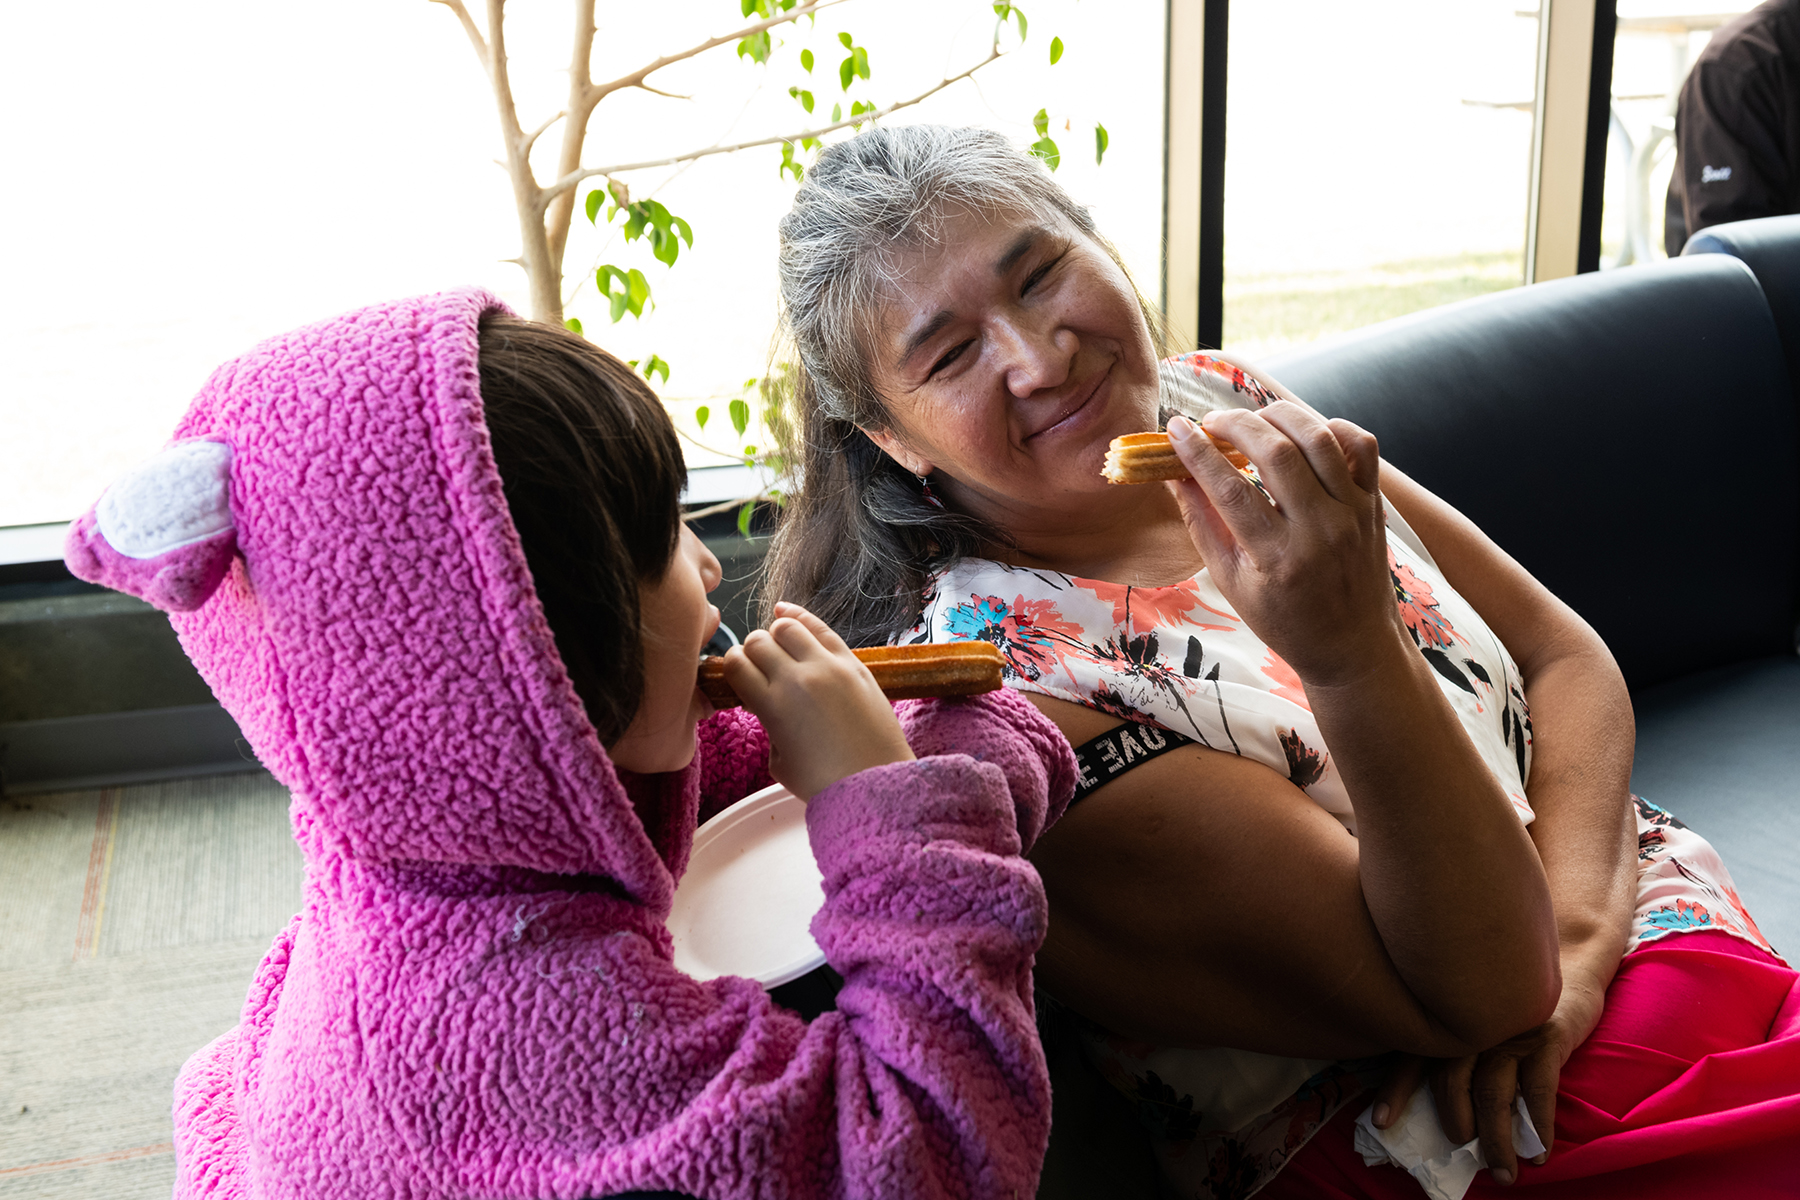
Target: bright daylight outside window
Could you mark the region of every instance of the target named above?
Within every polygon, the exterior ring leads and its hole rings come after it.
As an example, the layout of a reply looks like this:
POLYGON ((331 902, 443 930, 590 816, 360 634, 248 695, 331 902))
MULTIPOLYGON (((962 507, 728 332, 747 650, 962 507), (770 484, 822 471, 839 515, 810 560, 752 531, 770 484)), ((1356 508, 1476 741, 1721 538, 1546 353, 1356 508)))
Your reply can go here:
POLYGON ((1224 345, 1251 357, 1428 307, 1521 284, 1537 39, 1536 16, 1516 0, 1385 0, 1344 4, 1341 0, 1239 0, 1230 7, 1226 155, 1224 345))
MULTIPOLYGON (((0 400, 0 526, 70 520, 117 474, 158 448, 213 365, 292 325, 379 300, 464 283, 483 284, 529 313, 519 236, 490 86, 451 10, 443 6, 325 0, 302 9, 220 0, 173 5, 34 6, 15 15, 15 45, 30 46, 0 83, 12 110, 58 114, 10 129, 12 156, 61 184, 9 194, 8 297, 0 344, 10 367, 0 400)), ((905 6, 850 0, 773 32, 765 64, 730 43, 657 73, 649 82, 672 97, 626 89, 601 102, 589 127, 583 165, 655 161, 707 146, 791 134, 830 121, 834 106, 888 106, 983 61, 998 34, 1006 56, 891 120, 989 125, 1028 145, 1047 135, 1060 149, 1059 179, 1093 209, 1148 294, 1156 294, 1160 269, 1164 6, 1161 0, 1041 0, 1023 5, 1029 27, 982 0, 926 0, 905 6), (842 90, 839 63, 865 47, 867 72, 842 90), (1096 165, 1097 124, 1107 131, 1104 163, 1096 165), (813 93, 811 115, 789 88, 813 93)), ((624 240, 625 213, 589 224, 584 200, 604 179, 583 182, 563 267, 566 310, 595 342, 653 372, 698 466, 741 462, 745 446, 767 445, 753 421, 741 437, 732 429, 731 402, 766 371, 775 310, 775 224, 794 194, 779 144, 618 177, 634 202, 653 200, 692 229, 672 267, 657 259, 647 238, 624 240), (615 324, 594 276, 602 265, 640 272, 651 302, 615 324)), ((746 23, 739 0, 598 8, 592 78, 606 81, 746 23)), ((507 46, 520 123, 529 131, 564 107, 571 39, 568 5, 520 2, 508 7, 507 46)), ((556 177, 557 128, 540 137, 533 160, 540 183, 556 177)))

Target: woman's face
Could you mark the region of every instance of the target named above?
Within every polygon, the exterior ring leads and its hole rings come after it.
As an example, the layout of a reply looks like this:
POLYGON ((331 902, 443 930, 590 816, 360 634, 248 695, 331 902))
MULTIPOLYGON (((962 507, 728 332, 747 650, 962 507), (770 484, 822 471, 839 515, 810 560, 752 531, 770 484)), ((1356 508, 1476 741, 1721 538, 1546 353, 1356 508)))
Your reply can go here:
POLYGON ((721 564, 685 524, 674 559, 662 579, 640 587, 640 607, 643 630, 644 690, 634 720, 609 751, 615 765, 638 774, 653 774, 686 768, 695 753, 697 723, 713 711, 697 688, 697 663, 703 648, 720 624, 720 612, 706 597, 721 582, 721 564))
POLYGON ((949 222, 936 244, 901 256, 869 355, 871 379, 889 409, 890 428, 865 432, 913 474, 932 475, 932 486, 961 509, 1010 529, 1098 500, 1109 488, 1100 475, 1108 443, 1117 435, 1157 428, 1156 354, 1133 289, 1121 269, 1100 247, 1060 218, 1015 214, 995 217, 968 216, 949 222))

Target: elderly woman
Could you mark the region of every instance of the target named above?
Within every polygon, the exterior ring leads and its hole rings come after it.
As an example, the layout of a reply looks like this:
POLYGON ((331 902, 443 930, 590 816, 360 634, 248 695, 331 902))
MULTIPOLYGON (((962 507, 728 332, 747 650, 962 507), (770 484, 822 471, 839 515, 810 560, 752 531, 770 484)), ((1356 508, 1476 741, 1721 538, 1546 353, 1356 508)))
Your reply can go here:
POLYGON ((1634 723, 1620 672, 1593 631, 1456 511, 1380 459, 1374 437, 1344 420, 1326 420, 1274 381, 1213 354, 1161 360, 1156 321, 1090 218, 1035 162, 987 131, 912 127, 874 130, 825 151, 781 224, 781 294, 799 368, 795 398, 802 487, 785 516, 770 563, 767 595, 805 604, 855 644, 988 638, 1006 653, 1009 677, 1081 748, 1085 796, 1032 854, 1051 897, 1051 931, 1037 964, 1041 988, 1077 1016, 1088 1057, 1145 1117, 1166 1179, 1181 1195, 1418 1195, 1418 1183, 1355 1153, 1356 1114, 1372 1153, 1380 1131, 1426 1144, 1478 1138, 1489 1169, 1476 1190, 1514 1183, 1555 1195, 1778 1194, 1800 1183, 1800 1014, 1794 975, 1761 938, 1709 844, 1628 792, 1634 723), (1164 422, 1192 481, 1120 488, 1100 475, 1109 441, 1164 422), (1236 469, 1216 442, 1232 442, 1255 466, 1236 469))

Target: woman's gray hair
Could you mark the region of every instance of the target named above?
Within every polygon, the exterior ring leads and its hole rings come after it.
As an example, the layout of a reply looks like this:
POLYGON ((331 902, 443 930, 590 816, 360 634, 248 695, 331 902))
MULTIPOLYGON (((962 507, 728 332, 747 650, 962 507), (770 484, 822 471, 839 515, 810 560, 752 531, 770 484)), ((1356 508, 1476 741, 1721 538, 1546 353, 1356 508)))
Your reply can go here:
POLYGON ((870 382, 865 355, 876 333, 875 322, 903 254, 938 243, 945 223, 966 215, 989 216, 1009 211, 1059 217, 1104 245, 1089 213, 1053 180, 1041 160, 1021 152, 1002 135, 986 129, 917 125, 874 129, 826 149, 802 182, 791 210, 780 222, 779 289, 786 331, 830 415, 866 426, 879 425, 886 408, 870 382))
MULTIPOLYGON (((776 598, 805 604, 854 645, 889 641, 915 621, 929 577, 963 557, 1007 545, 1004 532, 935 504, 911 475, 881 452, 860 430, 889 428, 887 406, 873 384, 868 360, 879 335, 877 322, 907 254, 937 243, 947 223, 960 217, 1023 213, 1066 222, 1105 250, 1124 269, 1118 253, 1097 231, 1090 214, 1053 180, 1043 163, 988 129, 920 125, 875 128, 825 149, 799 186, 792 210, 779 222, 782 340, 795 360, 786 393, 787 461, 799 486, 784 510, 762 589, 766 614, 776 598)), ((1158 314, 1140 301, 1155 340, 1162 342, 1158 314)))

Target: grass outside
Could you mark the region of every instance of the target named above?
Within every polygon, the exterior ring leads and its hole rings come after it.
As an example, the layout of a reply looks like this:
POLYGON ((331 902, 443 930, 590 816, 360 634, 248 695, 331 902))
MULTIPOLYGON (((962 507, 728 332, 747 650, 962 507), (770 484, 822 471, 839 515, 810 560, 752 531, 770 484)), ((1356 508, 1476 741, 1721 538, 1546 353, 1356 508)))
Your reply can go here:
POLYGON ((1254 358, 1291 346, 1425 309, 1517 286, 1522 282, 1522 255, 1518 252, 1493 252, 1445 258, 1418 259, 1338 271, 1228 276, 1224 289, 1224 347, 1254 358))

